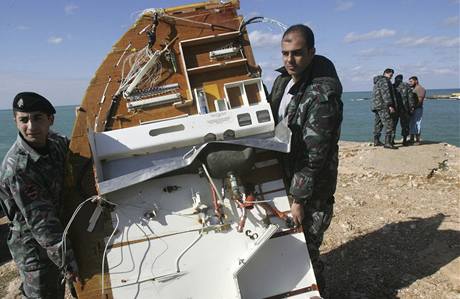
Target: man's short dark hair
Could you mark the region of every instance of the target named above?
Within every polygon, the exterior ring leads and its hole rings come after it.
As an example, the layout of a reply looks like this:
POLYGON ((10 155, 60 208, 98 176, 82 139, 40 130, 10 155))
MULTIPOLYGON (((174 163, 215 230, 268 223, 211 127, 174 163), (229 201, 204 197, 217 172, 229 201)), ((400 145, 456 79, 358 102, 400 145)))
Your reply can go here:
POLYGON ((395 81, 403 81, 403 75, 402 74, 398 74, 395 78, 395 81))
POLYGON ((384 70, 384 74, 385 74, 389 73, 394 74, 394 70, 390 68, 388 68, 384 70))
POLYGON ((301 24, 291 25, 283 34, 282 40, 285 40, 285 37, 289 34, 295 32, 299 33, 304 39, 308 48, 313 48, 315 45, 314 33, 313 32, 308 26, 301 24))
POLYGON ((417 76, 411 76, 409 79, 409 80, 413 80, 418 81, 418 80, 417 76))

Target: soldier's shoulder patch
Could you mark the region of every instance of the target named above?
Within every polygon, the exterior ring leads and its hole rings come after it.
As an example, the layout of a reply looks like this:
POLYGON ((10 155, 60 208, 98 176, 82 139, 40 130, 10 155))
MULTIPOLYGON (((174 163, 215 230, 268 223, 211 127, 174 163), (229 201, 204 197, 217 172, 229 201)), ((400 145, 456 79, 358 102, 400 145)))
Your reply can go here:
POLYGON ((317 96, 319 100, 320 103, 324 103, 329 101, 329 96, 327 94, 323 93, 322 93, 317 96))
POLYGON ((328 102, 329 100, 327 86, 326 86, 322 84, 314 84, 310 87, 312 88, 308 91, 311 97, 316 101, 321 103, 324 102, 328 102))

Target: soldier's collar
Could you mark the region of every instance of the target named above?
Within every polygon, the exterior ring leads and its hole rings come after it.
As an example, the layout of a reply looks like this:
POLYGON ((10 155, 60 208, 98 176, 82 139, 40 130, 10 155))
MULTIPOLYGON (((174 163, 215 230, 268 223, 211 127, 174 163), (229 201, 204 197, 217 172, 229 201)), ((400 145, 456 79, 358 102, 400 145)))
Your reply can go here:
MULTIPOLYGON (((306 68, 302 74, 300 79, 296 82, 294 84, 289 91, 290 94, 294 95, 303 90, 306 85, 311 81, 311 76, 313 65, 313 60, 312 63, 306 68)), ((286 70, 284 66, 279 68, 275 70, 279 72, 280 72, 281 76, 285 77, 290 76, 286 70)))
POLYGON ((21 135, 19 132, 17 138, 17 143, 21 149, 28 153, 33 161, 36 162, 39 160, 42 155, 36 150, 27 143, 21 135))

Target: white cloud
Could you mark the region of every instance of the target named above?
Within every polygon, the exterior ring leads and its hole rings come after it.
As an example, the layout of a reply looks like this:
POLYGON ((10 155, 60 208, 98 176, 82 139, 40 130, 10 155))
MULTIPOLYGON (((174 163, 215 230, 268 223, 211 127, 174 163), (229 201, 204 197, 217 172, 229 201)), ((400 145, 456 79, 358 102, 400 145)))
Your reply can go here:
POLYGON ((20 25, 16 27, 16 29, 22 31, 29 30, 30 28, 29 26, 21 25, 20 25))
POLYGON ((452 68, 437 68, 433 69, 432 68, 432 72, 435 74, 442 75, 453 75, 458 76, 458 70, 456 70, 452 68))
POLYGON ((62 37, 52 36, 48 38, 48 43, 53 44, 59 44, 63 42, 63 38, 62 37))
POLYGON ((280 67, 282 63, 281 60, 281 54, 278 56, 280 56, 278 60, 276 61, 263 61, 257 64, 263 69, 272 70, 276 69, 280 67))
POLYGON ((372 81, 373 76, 375 76, 375 72, 371 71, 368 66, 364 65, 357 65, 353 66, 345 66, 337 67, 337 70, 339 74, 343 84, 347 83, 348 81, 348 84, 353 83, 363 83, 370 84, 368 83, 372 81))
POLYGON ((338 11, 345 11, 350 9, 354 6, 354 2, 348 1, 342 1, 340 0, 336 2, 336 5, 335 10, 338 11))
POLYGON ((391 29, 381 28, 383 29, 372 31, 367 33, 361 34, 356 34, 355 32, 351 32, 346 35, 344 39, 345 43, 350 43, 374 39, 378 39, 390 37, 396 35, 396 31, 391 29))
POLYGON ((245 16, 245 20, 247 20, 253 17, 263 16, 263 14, 257 11, 253 11, 251 12, 245 16))
POLYGON ((79 7, 77 5, 73 4, 67 4, 64 8, 65 14, 69 15, 74 13, 79 7))
POLYGON ((251 43, 253 47, 261 47, 276 46, 280 46, 282 36, 281 32, 280 34, 275 34, 267 32, 263 32, 258 30, 256 30, 249 33, 249 38, 251 43))
MULTIPOLYGON (((31 90, 43 95, 50 99, 55 106, 76 104, 80 103, 88 84, 90 78, 73 78, 66 76, 50 76, 49 72, 46 71, 38 73, 27 71, 22 72, 8 71, 10 72, 0 70, 0 82, 3 82, 0 86, 0 97, 3 99, 12 99, 19 91, 26 90, 31 90)), ((2 100, 0 103, 0 109, 10 109, 11 102, 2 100)))
POLYGON ((362 83, 366 82, 368 83, 372 81, 372 79, 375 75, 376 74, 368 71, 363 71, 361 72, 357 72, 353 74, 349 75, 349 76, 348 80, 355 83, 362 83))
POLYGON ((279 74, 272 72, 269 74, 262 75, 262 78, 265 85, 268 89, 270 91, 274 82, 276 78, 279 74))
POLYGON ((454 16, 450 17, 447 17, 447 18, 443 20, 443 24, 447 26, 459 26, 460 22, 459 20, 459 16, 454 16))
POLYGON ((315 31, 314 28, 315 27, 313 23, 310 21, 306 22, 305 22, 302 24, 309 27, 314 31, 315 31))
POLYGON ((441 36, 437 37, 427 36, 422 37, 405 37, 400 39, 396 41, 396 45, 407 47, 433 46, 434 47, 448 47, 446 48, 455 47, 460 47, 460 37, 451 37, 441 36))
POLYGON ((359 56, 366 57, 371 57, 380 56, 386 53, 383 49, 379 48, 370 48, 368 49, 364 49, 359 51, 358 54, 359 56))
POLYGON ((438 61, 438 62, 430 60, 419 61, 414 63, 404 64, 399 66, 401 72, 407 74, 407 79, 410 75, 417 74, 415 75, 434 76, 439 78, 442 76, 450 76, 453 78, 458 78, 460 69, 457 63, 453 63, 453 64, 449 61, 438 61))

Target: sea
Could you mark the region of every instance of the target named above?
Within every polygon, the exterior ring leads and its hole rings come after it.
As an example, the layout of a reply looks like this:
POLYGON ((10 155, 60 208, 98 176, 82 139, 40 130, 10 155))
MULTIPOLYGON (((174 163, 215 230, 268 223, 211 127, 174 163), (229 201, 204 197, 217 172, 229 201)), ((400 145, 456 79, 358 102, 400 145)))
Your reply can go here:
MULTIPOLYGON (((422 140, 431 142, 448 143, 460 147, 460 100, 435 100, 425 99, 422 123, 422 140)), ((374 115, 370 110, 371 99, 372 93, 367 92, 344 92, 342 98, 344 105, 344 117, 342 125, 341 140, 352 141, 371 142, 372 138, 374 115)), ((13 118, 13 114, 11 110, 0 110, 0 155, 1 161, 16 138, 17 132, 13 118)), ((62 106, 56 107, 57 112, 53 129, 54 130, 71 137, 75 116, 75 112, 77 105, 74 106, 62 106)), ((460 89, 432 89, 427 91, 427 97, 435 95, 449 95, 454 92, 459 93, 460 89)), ((398 123, 397 134, 397 140, 400 139, 400 126, 398 123)))

